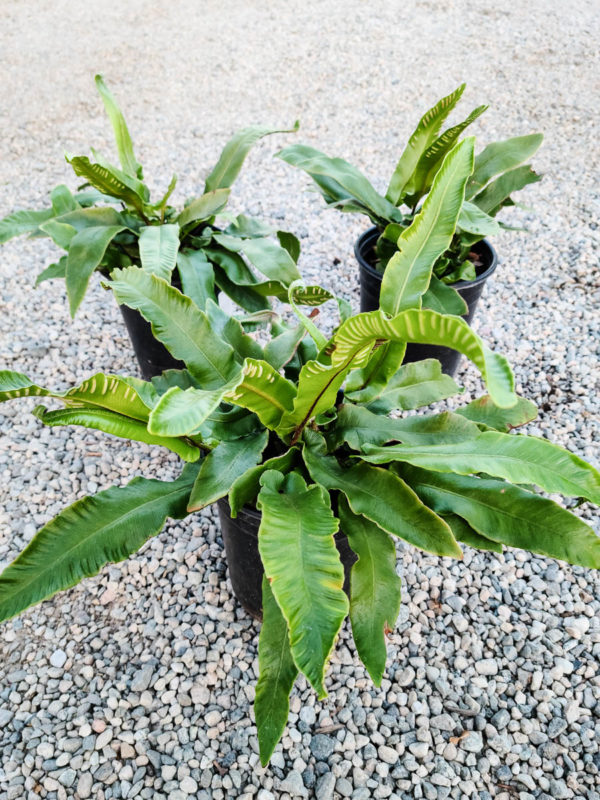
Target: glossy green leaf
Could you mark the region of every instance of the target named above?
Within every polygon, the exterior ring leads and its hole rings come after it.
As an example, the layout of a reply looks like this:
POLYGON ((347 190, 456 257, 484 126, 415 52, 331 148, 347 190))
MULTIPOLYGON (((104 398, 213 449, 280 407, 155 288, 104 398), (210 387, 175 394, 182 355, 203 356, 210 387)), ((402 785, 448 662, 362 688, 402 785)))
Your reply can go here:
POLYGON ((261 763, 263 767, 267 765, 284 731, 289 712, 289 697, 298 671, 291 654, 287 623, 273 595, 268 579, 263 575, 262 589, 263 621, 259 638, 258 653, 259 671, 254 706, 261 763))
POLYGON ((287 251, 294 262, 297 263, 300 256, 301 248, 300 241, 293 233, 286 231, 277 231, 277 237, 281 246, 287 251))
POLYGON ((66 185, 60 184, 51 191, 50 195, 53 211, 58 218, 62 215, 78 209, 80 205, 66 185))
POLYGON ((0 221, 0 245, 15 237, 28 233, 34 233, 38 229, 40 225, 54 217, 55 213, 53 209, 37 210, 21 210, 8 215, 0 221))
POLYGON ((82 301, 88 286, 91 275, 100 264, 105 254, 107 247, 117 234, 124 230, 124 226, 102 226, 85 228, 74 235, 70 243, 66 266, 66 286, 71 316, 74 317, 77 310, 82 301))
POLYGON ((449 443, 477 437, 481 433, 476 424, 449 412, 427 416, 413 416, 400 419, 393 419, 380 413, 374 413, 366 408, 349 404, 345 404, 338 408, 337 418, 327 437, 331 449, 337 449, 345 441, 353 450, 361 450, 364 444, 381 445, 394 440, 409 444, 422 445, 449 443))
POLYGON ((522 189, 526 186, 541 180, 541 176, 534 171, 529 165, 523 165, 506 172, 488 184, 482 191, 472 198, 472 203, 478 207, 481 211, 493 217, 510 199, 511 194, 522 189))
POLYGON ((113 197, 134 208, 143 216, 144 210, 144 204, 147 200, 147 189, 138 181, 105 164, 94 163, 84 156, 77 156, 67 159, 78 176, 82 177, 94 187, 104 194, 113 197))
POLYGON ((154 445, 163 446, 180 456, 185 461, 196 461, 200 455, 200 449, 181 438, 157 436, 150 433, 145 423, 105 409, 88 407, 80 408, 68 408, 63 410, 49 411, 43 406, 37 406, 33 413, 40 421, 49 426, 75 425, 97 430, 122 438, 154 445))
POLYGON ((385 197, 396 206, 400 204, 406 191, 406 187, 410 180, 421 158, 436 139, 443 123, 460 99, 467 84, 461 84, 455 91, 440 100, 424 114, 410 138, 396 166, 385 197))
POLYGON ((292 442, 296 441, 300 434, 302 429, 312 418, 334 406, 338 390, 341 388, 348 366, 344 365, 340 368, 334 369, 313 360, 304 365, 301 369, 298 381, 296 397, 293 402, 293 408, 284 413, 277 425, 277 430, 280 435, 284 436, 296 429, 292 442))
POLYGON ((214 240, 230 251, 236 253, 243 253, 250 262, 254 266, 264 275, 271 280, 275 280, 287 285, 301 278, 296 265, 286 249, 276 242, 267 238, 260 238, 242 239, 221 234, 215 234, 214 240))
POLYGON ((260 139, 268 135, 278 133, 292 133, 297 131, 299 124, 297 121, 292 129, 274 129, 258 126, 251 126, 238 131, 226 145, 221 154, 216 165, 206 179, 205 190, 207 192, 229 187, 233 184, 240 171, 246 157, 253 145, 260 139))
POLYGON ((131 217, 127 218, 126 215, 118 212, 113 208, 107 207, 91 207, 89 208, 82 208, 65 214, 60 217, 60 223, 66 225, 72 226, 79 232, 87 228, 107 226, 121 226, 126 227, 128 221, 131 217))
POLYGON ((314 180, 328 202, 337 202, 341 200, 355 200, 373 220, 384 224, 388 221, 401 221, 402 216, 396 207, 376 191, 366 177, 357 169, 341 158, 331 158, 314 148, 304 145, 292 145, 279 152, 277 156, 291 165, 303 170, 314 180))
POLYGON ((95 80, 96 86, 104 104, 105 109, 112 125, 120 161, 124 172, 133 177, 142 178, 142 167, 135 158, 132 141, 123 115, 114 97, 106 85, 101 75, 96 75, 95 80))
POLYGON ((149 538, 160 532, 167 517, 182 518, 187 514, 187 501, 197 470, 196 465, 188 465, 177 480, 168 482, 137 477, 123 488, 114 487, 77 501, 44 526, 34 537, 25 549, 0 575, 0 621, 13 617, 27 608, 79 583, 83 578, 96 575, 106 563, 121 561, 137 551, 149 538))
POLYGON ((151 433, 158 436, 183 436, 196 434, 209 415, 220 405, 230 384, 226 384, 220 388, 212 390, 204 390, 192 387, 185 389, 174 386, 161 395, 150 415, 148 428, 151 433))
POLYGON ((555 492, 567 496, 582 497, 600 505, 600 472, 576 455, 544 439, 517 434, 513 435, 488 430, 475 438, 448 444, 430 445, 423 447, 401 444, 381 447, 365 444, 363 448, 363 458, 367 461, 380 464, 396 461, 404 461, 413 465, 440 472, 449 472, 465 475, 476 473, 483 473, 518 484, 534 484, 551 493, 555 492))
POLYGON ((308 679, 320 698, 325 697, 324 676, 326 666, 343 621, 348 612, 348 601, 343 589, 344 573, 334 539, 339 524, 331 509, 327 494, 321 486, 308 486, 298 473, 291 473, 285 477, 276 471, 267 471, 261 478, 262 487, 257 500, 257 507, 262 513, 258 537, 260 555, 274 596, 288 624, 291 653, 297 667, 308 679))
POLYGON ((435 274, 432 274, 427 291, 423 294, 422 299, 423 307, 445 314, 460 316, 468 314, 468 306, 457 290, 441 281, 435 274))
POLYGON ((396 553, 394 544, 387 533, 364 517, 353 513, 344 497, 340 497, 338 509, 341 528, 347 536, 350 546, 359 558, 351 569, 350 584, 350 616, 353 636, 359 656, 367 669, 375 685, 380 686, 384 671, 387 654, 385 637, 387 632, 392 630, 399 612, 401 600, 401 582, 396 572, 396 553))
POLYGON ((507 546, 519 548, 587 567, 600 568, 600 539, 587 524, 552 501, 500 480, 470 477, 433 472, 404 464, 395 466, 398 471, 424 501, 440 514, 454 513, 465 519, 472 528, 486 538, 507 546))
POLYGON ((180 241, 179 236, 179 226, 175 224, 163 224, 143 227, 140 231, 138 243, 142 269, 147 272, 170 282, 172 272, 176 264, 180 241))
POLYGON ((281 455, 271 458, 256 466, 250 468, 245 473, 235 480, 231 487, 228 498, 233 519, 244 506, 254 502, 260 490, 260 479, 266 470, 276 470, 284 475, 288 473, 296 461, 298 452, 296 448, 291 448, 281 455))
POLYGON ((137 310, 151 323, 153 334, 169 351, 174 357, 185 362, 189 370, 205 389, 216 389, 227 383, 237 375, 239 368, 235 360, 232 348, 215 336, 205 314, 187 297, 163 280, 136 267, 116 271, 111 274, 112 281, 108 284, 113 291, 117 301, 137 310))
POLYGON ((403 481, 390 471, 372 466, 361 461, 349 467, 342 466, 334 455, 325 455, 324 441, 319 435, 305 430, 306 445, 303 450, 303 457, 310 474, 314 481, 329 490, 339 490, 345 494, 354 513, 363 515, 389 533, 408 542, 418 548, 437 555, 460 558, 462 554, 447 524, 421 502, 413 490, 403 481))
POLYGON ((220 307, 214 300, 210 299, 206 305, 206 313, 212 328, 216 334, 233 348, 237 359, 241 365, 246 358, 262 359, 264 350, 256 340, 245 332, 244 327, 238 318, 231 316, 220 307))
POLYGON ((177 218, 177 221, 181 229, 192 223, 197 223, 211 219, 223 210, 229 201, 230 189, 226 188, 221 188, 214 191, 210 191, 195 199, 184 208, 177 218))
POLYGON ((467 186, 465 198, 469 200, 477 194, 493 178, 522 164, 535 153, 543 141, 543 136, 540 132, 523 136, 514 137, 487 145, 481 153, 476 156, 473 174, 467 186))
POLYGON ((236 480, 259 462, 263 451, 267 444, 268 438, 268 432, 264 430, 241 439, 221 442, 203 459, 200 469, 192 490, 188 505, 188 510, 196 511, 209 505, 228 494, 233 484, 236 480))
POLYGON ((184 294, 191 298, 196 305, 201 311, 205 311, 207 300, 215 298, 215 290, 214 271, 212 266, 202 251, 186 250, 180 250, 177 255, 177 267, 184 294))
POLYGON ((458 226, 461 231, 481 237, 495 235, 501 231, 499 223, 481 208, 473 202, 465 201, 462 206, 458 221, 458 226))
POLYGON ((511 408, 506 409, 495 406, 489 395, 484 395, 466 405, 455 410, 455 413, 484 426, 503 432, 508 432, 513 429, 536 419, 538 414, 536 405, 531 401, 519 396, 516 404, 511 408))
POLYGON ((58 219, 54 218, 44 223, 40 226, 40 231, 48 235, 56 245, 65 250, 69 249, 71 241, 77 232, 73 226, 62 222, 58 219))
POLYGON ((422 296, 429 286, 433 265, 438 257, 447 250, 452 240, 463 201, 466 182, 473 169, 474 137, 469 137, 457 145, 449 152, 434 179, 432 188, 425 201, 422 209, 408 228, 404 230, 397 242, 398 250, 388 262, 381 284, 380 307, 391 316, 408 309, 420 307, 422 296))
POLYGON ((226 398, 238 405, 253 411, 267 428, 276 429, 285 415, 290 412, 295 401, 296 393, 296 387, 281 375, 264 360, 246 359, 243 369, 243 377, 232 390, 227 393, 226 398))
POLYGON ((36 287, 43 282, 50 279, 64 278, 66 274, 66 270, 67 256, 61 257, 57 263, 52 263, 41 272, 38 275, 35 282, 36 287))
POLYGON ((278 370, 291 361, 298 349, 299 345, 306 333, 304 326, 300 325, 288 328, 278 335, 271 338, 264 348, 264 358, 272 366, 278 370))
POLYGON ((477 549, 499 553, 503 553, 503 548, 502 544, 495 542, 476 532, 463 518, 453 514, 443 515, 444 521, 448 524, 453 532, 455 539, 461 543, 477 549))

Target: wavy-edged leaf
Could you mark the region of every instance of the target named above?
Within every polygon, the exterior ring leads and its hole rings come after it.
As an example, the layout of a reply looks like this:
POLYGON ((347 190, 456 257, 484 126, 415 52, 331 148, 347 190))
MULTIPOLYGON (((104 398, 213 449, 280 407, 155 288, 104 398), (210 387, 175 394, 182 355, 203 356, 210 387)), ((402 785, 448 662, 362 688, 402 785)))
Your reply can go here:
POLYGON ((98 373, 85 380, 78 386, 62 392, 52 391, 32 382, 27 376, 22 373, 5 370, 0 372, 0 402, 22 397, 51 397, 62 400, 67 406, 92 406, 113 411, 127 417, 145 422, 149 415, 149 408, 144 402, 134 386, 127 379, 120 376, 98 373))
POLYGON ((294 472, 284 476, 274 470, 263 474, 261 481, 262 487, 257 499, 257 507, 262 513, 258 537, 260 555, 274 596, 288 624, 291 653, 297 667, 308 679, 320 698, 325 697, 324 676, 326 666, 343 621, 348 612, 348 600, 343 591, 344 573, 333 538, 339 524, 331 509, 326 491, 319 485, 307 486, 300 474, 294 472))
POLYGON ((312 359, 302 367, 298 378, 297 393, 293 403, 293 408, 289 409, 282 416, 276 427, 279 434, 284 437, 296 428, 293 441, 297 440, 303 428, 308 422, 312 418, 334 406, 338 391, 341 387, 348 369, 350 365, 344 365, 337 369, 326 366, 312 359))
POLYGON ((488 184, 482 191, 472 198, 472 203, 478 207, 481 211, 493 217, 504 206, 510 203, 510 196, 513 192, 521 190, 526 186, 540 181, 542 176, 538 174, 528 165, 523 165, 506 172, 488 184))
POLYGON ((146 423, 122 415, 105 409, 85 407, 81 408, 68 408, 63 410, 49 411, 43 406, 37 406, 32 413, 44 424, 50 426, 76 425, 96 430, 122 438, 165 447, 180 456, 183 460, 193 462, 197 460, 200 455, 199 448, 181 438, 154 435, 149 432, 146 423))
POLYGON ((481 153, 476 156, 473 174, 467 186, 465 198, 469 200, 473 197, 493 178, 522 164, 536 152, 543 140, 543 134, 537 133, 522 136, 514 137, 487 145, 481 153))
POLYGON ((495 406, 489 395, 484 395, 455 410, 455 413, 478 424, 506 433, 515 428, 526 424, 536 419, 538 414, 536 404, 524 397, 518 397, 517 402, 512 408, 505 409, 495 406))
POLYGON ((489 350, 463 319, 457 317, 441 315, 431 310, 408 310, 389 320, 381 311, 358 314, 342 324, 328 345, 333 366, 344 364, 351 358, 354 367, 361 367, 367 362, 374 348, 387 340, 444 345, 461 352, 477 366, 496 405, 507 408, 512 406, 518 401, 514 391, 514 377, 508 363, 504 357, 489 350))
POLYGON ((120 161, 124 172, 133 177, 142 178, 142 167, 135 158, 132 141, 123 115, 114 97, 106 85, 102 76, 98 74, 95 78, 95 83, 114 131, 115 140, 120 161))
POLYGON ((192 387, 185 389, 175 386, 168 389, 159 399, 150 415, 148 428, 151 433, 158 436, 185 436, 197 433, 201 426, 213 411, 220 405, 229 386, 226 385, 214 390, 204 390, 192 387))
POLYGON ((242 324, 236 317, 229 316, 213 299, 209 299, 206 304, 206 313, 212 328, 218 336, 232 347, 239 363, 243 363, 244 359, 248 358, 261 359, 263 355, 263 349, 257 341, 246 333, 242 324))
POLYGON ((483 105, 474 109, 465 120, 443 132, 427 149, 421 157, 409 182, 405 187, 406 195, 403 199, 407 205, 414 207, 423 195, 431 186, 438 170, 445 156, 454 146, 463 131, 487 110, 488 106, 483 105))
POLYGON ((114 487, 77 501, 44 526, 34 537, 24 550, 0 575, 0 622, 13 617, 27 608, 79 583, 83 578, 96 575, 106 563, 121 561, 135 552, 151 537, 160 532, 167 517, 182 518, 186 516, 187 500, 198 469, 196 465, 187 465, 178 480, 167 482, 137 477, 123 488, 114 487))
POLYGON ((314 180, 329 204, 348 200, 358 203, 359 209, 368 214, 377 223, 384 224, 389 221, 402 221, 402 216, 395 206, 377 192, 365 176, 357 169, 342 158, 331 158, 315 148, 300 144, 288 146, 275 155, 287 163, 304 171, 314 180))
POLYGON ((587 567, 600 568, 600 538, 580 519, 552 501, 500 480, 477 478, 434 472, 403 464, 396 465, 396 469, 424 501, 440 514, 454 513, 465 519, 472 528, 486 538, 506 546, 519 548, 587 567))
POLYGON ((401 582, 396 572, 396 553, 394 544, 387 533, 364 517, 353 513, 344 497, 340 497, 338 509, 341 528, 347 536, 351 548, 359 557, 352 568, 350 578, 350 616, 352 631, 358 654, 376 686, 381 685, 387 654, 385 637, 395 624, 400 609, 401 597, 401 582))
POLYGON ((296 395, 296 387, 281 375, 265 361, 248 358, 244 362, 242 379, 226 395, 226 399, 255 413, 266 428, 273 429, 277 428, 284 416, 292 409, 296 395))
POLYGON ((0 221, 0 245, 15 237, 28 233, 35 233, 40 225, 53 218, 55 215, 54 209, 46 209, 42 210, 22 210, 9 214, 0 221))
POLYGON ((468 314, 468 307, 465 301, 457 290, 443 282, 434 274, 432 274, 427 291, 423 294, 422 299, 423 307, 436 311, 443 314, 462 316, 468 314))
POLYGON ((345 441, 353 450, 361 450, 364 444, 381 445, 394 440, 410 444, 422 445, 454 442, 477 437, 480 433, 478 426, 464 418, 450 412, 427 416, 415 416, 398 419, 394 419, 353 404, 345 404, 338 408, 337 418, 331 430, 326 435, 331 450, 336 449, 345 441))
POLYGON ((213 238, 221 246, 234 253, 243 253, 253 266, 269 279, 287 285, 301 278, 296 264, 286 249, 276 242, 268 238, 255 238, 243 239, 222 234, 215 234, 213 238))
POLYGON ((287 623, 273 595, 268 579, 263 575, 262 588, 263 622, 260 632, 258 650, 259 674, 256 689, 254 706, 261 763, 263 767, 267 765, 284 731, 289 712, 289 697, 298 671, 291 654, 287 623))
POLYGON ((240 171, 248 152, 257 141, 265 136, 277 133, 292 133, 298 130, 299 124, 297 120, 292 129, 274 129, 261 126, 252 126, 242 129, 235 134, 225 146, 216 164, 207 178, 205 185, 205 192, 226 188, 232 185, 240 171))
POLYGON ((392 378, 383 384, 369 385, 365 390, 348 391, 346 396, 354 402, 368 403, 370 410, 385 414, 394 409, 411 410, 451 397, 461 389, 451 377, 442 372, 441 363, 436 359, 426 359, 402 365, 392 378))
POLYGON ((162 224, 140 228, 138 241, 141 264, 143 270, 149 273, 170 281, 172 272, 176 264, 180 241, 178 224, 162 224))
POLYGON ((290 287, 289 294, 289 299, 298 305, 305 305, 311 307, 319 306, 329 300, 336 299, 332 293, 318 285, 306 285, 301 281, 290 287))
POLYGON ((82 177, 96 189, 106 195, 113 197, 134 208, 143 216, 144 210, 144 204, 148 199, 148 193, 146 187, 137 180, 114 168, 104 164, 90 162, 89 158, 85 156, 75 156, 67 159, 78 176, 82 177))
POLYGON ((260 459, 268 440, 268 432, 263 430, 243 438, 219 443, 203 460, 191 493, 188 505, 188 511, 196 511, 209 505, 228 494, 234 482, 251 468, 255 466, 260 459))
POLYGON ((165 281, 135 266, 122 270, 116 270, 111 273, 112 280, 107 284, 113 291, 118 302, 138 310, 151 324, 153 334, 175 358, 184 361, 192 374, 206 390, 221 387, 237 375, 239 367, 236 363, 232 348, 215 336, 206 316, 191 300, 165 281))
POLYGON ((254 502, 260 490, 260 480, 265 471, 274 470, 286 475, 294 465, 297 459, 298 452, 297 448, 291 448, 281 455, 271 458, 256 466, 250 468, 245 473, 235 480, 231 487, 228 498, 232 517, 235 518, 243 506, 254 502))
POLYGON ((380 307, 392 317, 404 310, 420 307, 422 296, 429 286, 434 263, 450 245, 463 202, 466 182, 473 169, 474 147, 474 137, 468 137, 453 148, 446 156, 420 212, 409 227, 403 231, 397 242, 398 250, 388 262, 381 284, 380 307))
POLYGON ((447 524, 421 502, 413 490, 396 475, 387 470, 374 467, 361 461, 347 468, 342 466, 334 455, 326 455, 324 441, 319 435, 311 431, 305 431, 304 461, 313 480, 328 490, 339 490, 345 494, 354 513, 363 515, 389 533, 408 542, 418 548, 436 555, 461 558, 462 554, 447 524))
POLYGON ((186 206, 177 218, 177 222, 182 229, 192 223, 197 223, 211 219, 223 210, 229 201, 230 189, 226 188, 221 188, 214 191, 210 191, 195 199, 186 206))
POLYGON ((177 252, 177 267, 184 294, 191 298, 196 305, 201 311, 205 310, 208 299, 215 299, 215 287, 214 270, 203 251, 185 250, 177 252))
MULTIPOLYGON (((219 289, 231 299, 237 305, 250 313, 254 313, 270 309, 270 304, 266 294, 260 292, 258 287, 252 285, 240 284, 230 278, 225 270, 222 267, 214 265, 215 282, 219 289)), ((285 296, 285 289, 283 293, 285 296)))
POLYGON ((406 192, 406 187, 413 175, 420 159, 435 140, 443 123, 460 99, 467 84, 463 83, 449 95, 442 98, 422 116, 416 128, 411 135, 407 144, 396 166, 391 178, 386 195, 386 199, 398 207, 406 192))
POLYGON ((71 316, 74 317, 82 301, 87 289, 91 275, 103 260, 107 248, 116 235, 125 229, 123 226, 100 226, 86 228, 78 232, 71 238, 67 257, 65 278, 71 316))
POLYGON ((453 514, 447 514, 442 516, 453 532, 455 539, 461 543, 477 549, 499 553, 503 553, 503 548, 502 544, 495 542, 476 532, 463 518, 453 514))
POLYGON ((482 473, 501 478, 516 484, 535 484, 545 491, 575 497, 582 497, 600 505, 600 472, 582 459, 569 451, 544 439, 518 434, 511 435, 492 431, 485 431, 475 438, 449 444, 431 445, 422 448, 418 446, 401 444, 384 447, 378 447, 366 444, 363 448, 363 458, 368 462, 382 464, 397 460, 434 471, 455 473, 463 475, 482 473))

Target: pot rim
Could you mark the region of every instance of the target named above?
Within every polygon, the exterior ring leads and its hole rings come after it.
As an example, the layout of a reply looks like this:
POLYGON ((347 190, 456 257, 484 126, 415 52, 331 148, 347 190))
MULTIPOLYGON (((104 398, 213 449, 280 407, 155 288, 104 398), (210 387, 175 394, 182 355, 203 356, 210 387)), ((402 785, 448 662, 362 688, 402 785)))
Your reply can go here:
MULTIPOLYGON (((488 239, 484 238, 475 243, 472 248, 476 252, 481 248, 484 252, 480 255, 487 256, 486 260, 490 262, 488 267, 472 281, 461 280, 448 285, 456 289, 472 287, 486 281, 496 270, 498 263, 497 252, 488 239)), ((383 274, 376 270, 365 258, 363 253, 367 245, 371 245, 381 233, 376 226, 372 226, 359 236, 354 245, 354 253, 361 269, 365 270, 369 275, 381 282, 383 274)))

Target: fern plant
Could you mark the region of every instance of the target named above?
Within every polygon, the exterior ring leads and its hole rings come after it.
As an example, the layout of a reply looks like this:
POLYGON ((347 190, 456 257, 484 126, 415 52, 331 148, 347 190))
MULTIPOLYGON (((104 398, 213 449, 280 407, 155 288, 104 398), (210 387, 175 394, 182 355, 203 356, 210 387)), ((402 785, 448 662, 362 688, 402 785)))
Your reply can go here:
POLYGON ((276 230, 258 220, 242 214, 235 217, 225 211, 232 186, 252 145, 267 134, 297 131, 298 122, 291 131, 279 131, 257 126, 239 130, 226 145, 206 180, 203 195, 187 200, 182 210, 168 203, 178 181, 175 174, 161 199, 152 203, 148 186, 143 182, 143 166, 136 160, 130 135, 123 114, 101 76, 96 75, 96 85, 112 125, 121 166, 117 167, 105 160, 92 147, 93 161, 86 156, 66 156, 67 161, 84 184, 74 195, 65 184, 55 187, 50 194, 51 207, 39 210, 19 210, 0 220, 0 244, 16 236, 48 237, 66 253, 55 263, 50 264, 37 278, 36 285, 48 279, 61 278, 65 280, 71 316, 75 315, 85 295, 92 274, 96 271, 107 277, 113 269, 135 265, 170 281, 173 273, 185 291, 203 307, 205 300, 223 292, 244 309, 254 311, 269 307, 268 296, 287 297, 287 285, 300 277, 296 265, 299 253, 299 242, 291 233, 276 230), (227 226, 223 229, 216 226, 217 215, 227 226))
MULTIPOLYGON (((444 123, 463 95, 466 84, 462 84, 453 92, 440 100, 423 115, 408 141, 393 172, 385 196, 380 195, 362 172, 341 158, 331 158, 315 148, 301 144, 291 145, 279 152, 278 156, 289 164, 303 170, 312 178, 328 206, 347 212, 365 214, 380 231, 376 246, 376 268, 383 272, 401 234, 411 223, 432 186, 446 156, 458 142, 464 130, 486 111, 487 105, 478 106, 461 122, 442 131, 444 123)), ((446 284, 475 279, 477 254, 473 252, 474 245, 484 237, 496 234, 502 229, 515 230, 495 217, 505 207, 515 205, 511 195, 529 184, 539 181, 540 177, 526 162, 538 149, 543 139, 541 132, 490 143, 476 157, 473 172, 467 184, 456 231, 446 251, 438 257, 433 269, 434 275, 446 284)))
MULTIPOLYGON (((257 544, 263 566, 263 623, 259 640, 259 675, 254 706, 262 764, 267 763, 286 725, 291 690, 300 671, 323 699, 327 665, 344 619, 349 616, 357 652, 376 685, 381 682, 386 660, 386 633, 392 629, 401 603, 394 544, 397 539, 440 557, 461 558, 461 544, 500 553, 508 545, 591 568, 600 568, 600 538, 577 516, 537 490, 600 503, 600 472, 577 456, 543 439, 512 432, 536 416, 535 404, 515 394, 513 373, 504 356, 491 352, 462 318, 419 307, 443 236, 436 235, 447 222, 449 201, 443 203, 432 226, 414 220, 410 247, 403 251, 413 279, 406 289, 397 286, 398 308, 354 315, 340 302, 340 324, 329 339, 303 309, 334 299, 324 288, 292 282, 287 296, 299 322, 287 325, 271 313, 251 316, 252 323, 266 319, 272 334, 263 346, 209 298, 204 310, 161 277, 134 266, 113 271, 109 285, 119 302, 138 310, 151 324, 155 335, 187 369, 166 372, 151 382, 100 373, 66 392, 51 392, 18 372, 0 372, 0 401, 32 396, 57 398, 65 407, 53 411, 39 405, 34 412, 45 425, 81 425, 132 440, 161 445, 178 454, 187 464, 174 482, 135 477, 131 483, 76 502, 43 527, 0 577, 0 622, 99 571, 106 563, 127 558, 161 529, 167 517, 180 518, 227 496, 232 516, 250 505, 262 512, 257 544), (480 371, 487 393, 452 412, 403 414, 455 395, 459 388, 434 359, 401 366, 406 342, 441 343, 462 352, 480 371), (341 529, 358 558, 351 571, 349 597, 343 591, 344 573, 333 537, 341 529), (413 255, 428 252, 428 265, 413 255)), ((472 156, 472 142, 465 141, 450 156, 457 163, 472 156)), ((457 181, 462 170, 449 170, 457 181)))

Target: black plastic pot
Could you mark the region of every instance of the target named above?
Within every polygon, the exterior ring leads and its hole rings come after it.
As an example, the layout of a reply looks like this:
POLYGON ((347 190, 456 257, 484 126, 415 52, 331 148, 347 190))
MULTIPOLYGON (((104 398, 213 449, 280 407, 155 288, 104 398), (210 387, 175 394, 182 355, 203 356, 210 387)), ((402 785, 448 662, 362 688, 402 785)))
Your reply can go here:
MULTIPOLYGON (((360 236, 355 245, 355 254, 359 263, 361 312, 373 311, 379 308, 379 299, 383 274, 375 270, 375 244, 381 232, 374 226, 360 236)), ((468 307, 468 312, 463 318, 470 324, 486 281, 497 268, 497 256, 494 249, 487 240, 481 240, 472 247, 473 251, 477 253, 482 264, 477 270, 477 278, 472 281, 460 281, 452 285, 465 301, 468 307)), ((441 346, 410 343, 407 347, 404 363, 414 362, 429 358, 434 358, 440 360, 444 374, 452 375, 456 372, 461 356, 457 351, 441 346)))
MULTIPOLYGON (((247 612, 256 619, 262 619, 262 579, 264 572, 258 549, 258 531, 261 519, 260 512, 245 506, 234 520, 231 516, 227 498, 221 498, 217 503, 230 578, 235 596, 247 612)), ((350 547, 346 536, 340 532, 335 535, 335 541, 345 573, 344 590, 348 594, 350 570, 357 557, 350 547)))
POLYGON ((159 341, 153 337, 150 323, 145 320, 138 311, 121 304, 119 307, 129 334, 136 357, 138 361, 143 379, 149 381, 153 377, 157 376, 167 369, 183 369, 186 365, 181 361, 175 359, 159 341))

